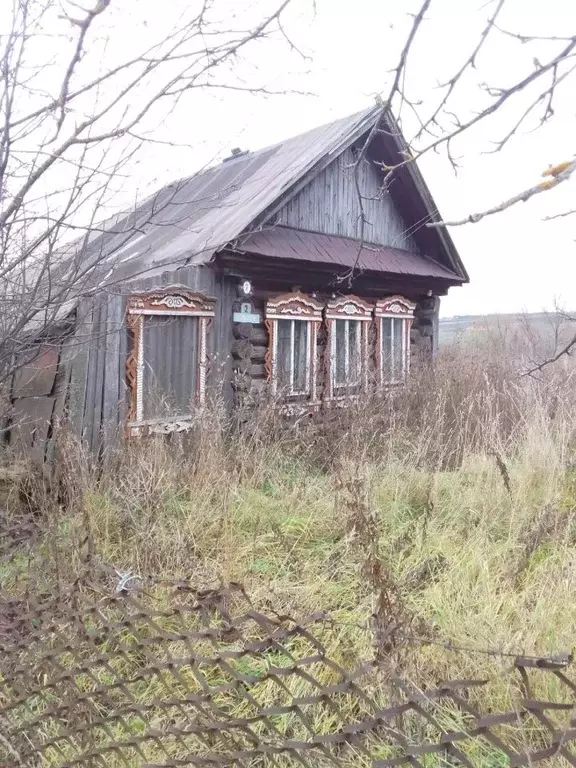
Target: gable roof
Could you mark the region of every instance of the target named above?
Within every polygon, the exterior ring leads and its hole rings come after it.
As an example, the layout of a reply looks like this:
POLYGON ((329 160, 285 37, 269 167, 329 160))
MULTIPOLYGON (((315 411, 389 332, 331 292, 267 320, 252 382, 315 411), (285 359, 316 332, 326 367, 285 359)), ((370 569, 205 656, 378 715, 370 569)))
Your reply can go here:
POLYGON ((346 269, 355 268, 362 272, 379 272, 396 275, 439 279, 451 283, 460 282, 458 275, 442 265, 417 253, 394 247, 371 245, 365 245, 359 250, 358 241, 340 236, 302 230, 284 226, 275 226, 251 233, 240 239, 236 250, 241 252, 292 260, 314 262, 346 269))
MULTIPOLYGON (((186 263, 206 263, 220 249, 278 208, 279 202, 286 200, 349 146, 368 133, 382 115, 381 107, 374 107, 317 128, 268 148, 240 155, 188 178, 172 183, 155 193, 133 211, 116 217, 102 226, 104 231, 87 239, 80 251, 83 265, 96 264, 93 284, 104 284, 181 266, 186 263)), ((468 276, 446 230, 427 229, 427 238, 438 241, 443 257, 441 261, 463 282, 468 276)), ((417 196, 429 219, 437 218, 432 199, 416 166, 410 163, 407 176, 414 189, 407 189, 409 197, 417 196)), ((386 117, 390 145, 397 150, 401 139, 396 125, 386 117)), ((79 257, 77 244, 71 247, 76 261, 79 257)))

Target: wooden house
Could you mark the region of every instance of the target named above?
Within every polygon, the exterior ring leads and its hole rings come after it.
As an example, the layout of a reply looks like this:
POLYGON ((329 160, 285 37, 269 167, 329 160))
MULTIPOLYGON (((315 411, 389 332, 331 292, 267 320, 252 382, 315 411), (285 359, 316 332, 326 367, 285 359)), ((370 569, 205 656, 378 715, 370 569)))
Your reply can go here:
POLYGON ((63 309, 62 331, 38 345, 38 354, 14 377, 12 441, 43 457, 56 424, 65 420, 95 453, 122 436, 187 430, 212 387, 218 385, 230 408, 267 389, 294 411, 315 411, 359 394, 367 387, 396 385, 406 379, 412 359, 431 357, 437 343, 439 299, 452 287, 467 282, 467 274, 447 230, 424 226, 438 219, 436 207, 416 165, 410 162, 395 171, 389 184, 384 186, 385 168, 405 160, 403 140, 393 118, 374 107, 256 152, 234 151, 221 164, 163 188, 126 216, 117 217, 81 246, 82 263, 92 264, 92 288, 63 309), (361 149, 370 135, 371 139, 365 156, 361 149))

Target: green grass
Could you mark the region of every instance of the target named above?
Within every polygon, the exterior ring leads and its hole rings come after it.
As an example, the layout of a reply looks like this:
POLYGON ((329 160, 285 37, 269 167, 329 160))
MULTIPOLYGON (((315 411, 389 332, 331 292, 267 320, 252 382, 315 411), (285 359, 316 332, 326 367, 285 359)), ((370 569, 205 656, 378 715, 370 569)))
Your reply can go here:
MULTIPOLYGON (((257 607, 301 617, 321 610, 331 614, 337 623, 326 637, 330 657, 349 669, 373 653, 371 633, 364 627, 374 607, 375 586, 365 570, 368 556, 377 557, 393 588, 392 618, 404 621, 394 658, 394 671, 418 687, 448 679, 491 679, 488 685, 474 694, 477 706, 485 712, 509 709, 519 695, 508 657, 472 652, 489 649, 508 653, 550 655, 574 647, 576 620, 576 435, 575 390, 571 377, 534 382, 474 361, 467 369, 459 361, 438 371, 434 388, 426 377, 390 410, 387 406, 355 413, 350 420, 310 434, 274 433, 267 427, 255 436, 213 441, 208 434, 194 452, 159 442, 137 446, 97 476, 87 472, 75 481, 80 488, 74 506, 58 511, 59 578, 71 579, 80 566, 75 546, 89 520, 95 555, 110 566, 140 574, 190 580, 200 588, 235 582, 242 583, 257 607), (502 463, 510 480, 510 491, 505 486, 502 463), (417 642, 419 636, 436 641, 430 645, 417 642), (448 650, 444 642, 469 651, 448 650)), ((272 653, 258 658, 245 657, 236 662, 243 673, 255 677, 253 696, 264 705, 276 699, 272 684, 263 677, 268 665, 286 663, 272 653)), ((466 746, 473 763, 486 768, 506 765, 502 753, 485 742, 476 741, 466 746)), ((21 585, 27 561, 22 557, 0 571, 0 586, 9 593, 21 585)), ((539 676, 532 696, 553 699, 566 695, 552 674, 539 676)), ((318 710, 316 727, 325 734, 335 726, 328 711, 318 710)), ((459 713, 442 710, 446 729, 457 730, 459 713)), ((153 684, 136 688, 143 702, 160 694, 153 684)), ((279 716, 278 727, 287 734, 293 726, 289 717, 279 716)), ((249 706, 235 703, 231 710, 238 716, 249 714, 249 706)), ((442 766, 442 758, 433 755, 424 766, 442 766)), ((392 756, 382 744, 374 746, 381 757, 392 756)), ((221 670, 211 670, 211 679, 217 683, 221 670)), ((322 669, 323 682, 331 682, 330 672, 322 669)), ((53 551, 43 543, 42 558, 53 551)), ((350 765, 364 765, 356 755, 350 765)), ((47 584, 53 573, 40 574, 47 584)), ((350 717, 358 714, 348 701, 350 717)), ((415 729, 415 740, 427 736, 415 729)))

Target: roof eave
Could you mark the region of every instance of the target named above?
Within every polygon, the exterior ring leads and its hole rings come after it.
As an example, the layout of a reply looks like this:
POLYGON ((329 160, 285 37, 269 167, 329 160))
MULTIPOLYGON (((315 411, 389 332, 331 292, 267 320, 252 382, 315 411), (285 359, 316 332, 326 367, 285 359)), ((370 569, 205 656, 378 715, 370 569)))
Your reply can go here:
MULTIPOLYGON (((236 265, 244 268, 244 276, 246 267, 255 274, 271 265, 280 273, 286 271, 302 270, 303 266, 307 266, 306 273, 322 273, 329 274, 333 277, 340 274, 348 274, 350 267, 330 262, 311 261, 306 263, 301 259, 293 259, 251 252, 247 249, 229 246, 220 250, 215 256, 215 264, 222 268, 236 265)), ((462 285, 464 281, 461 277, 417 275, 409 273, 401 273, 384 270, 360 269, 354 279, 375 277, 384 280, 391 279, 396 282, 409 283, 413 284, 415 288, 441 287, 442 290, 462 285)))

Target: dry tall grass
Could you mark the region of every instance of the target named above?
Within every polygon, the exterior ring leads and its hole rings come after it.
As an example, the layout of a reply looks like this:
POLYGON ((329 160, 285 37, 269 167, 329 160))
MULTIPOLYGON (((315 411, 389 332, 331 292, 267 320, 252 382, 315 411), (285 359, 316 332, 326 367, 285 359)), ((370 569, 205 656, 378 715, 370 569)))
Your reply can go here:
MULTIPOLYGON (((69 469, 62 472, 68 485, 67 504, 53 519, 67 544, 88 520, 96 557, 122 571, 190 579, 202 586, 241 581, 256 601, 272 601, 275 609, 297 614, 328 610, 339 620, 360 655, 370 652, 366 632, 353 633, 356 622, 366 622, 375 606, 375 590, 385 577, 390 610, 404 621, 396 642, 399 646, 418 635, 434 642, 423 646, 410 641, 402 657, 403 673, 414 677, 482 677, 498 659, 472 653, 448 653, 439 645, 446 640, 457 646, 547 655, 574 646, 576 563, 576 375, 565 367, 540 379, 521 377, 503 349, 445 349, 433 368, 415 375, 405 391, 334 411, 320 422, 285 424, 273 410, 263 407, 243 429, 232 429, 223 408, 216 403, 206 413, 195 434, 178 440, 145 440, 109 458, 102 474, 91 470, 75 448, 69 469), (366 565, 370 557, 378 560, 380 583, 366 565)), ((16 584, 27 564, 0 573, 5 590, 16 584)), ((59 557, 74 556, 64 544, 59 557)))

